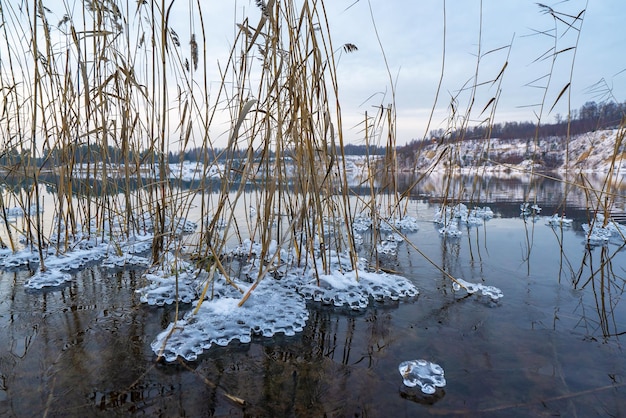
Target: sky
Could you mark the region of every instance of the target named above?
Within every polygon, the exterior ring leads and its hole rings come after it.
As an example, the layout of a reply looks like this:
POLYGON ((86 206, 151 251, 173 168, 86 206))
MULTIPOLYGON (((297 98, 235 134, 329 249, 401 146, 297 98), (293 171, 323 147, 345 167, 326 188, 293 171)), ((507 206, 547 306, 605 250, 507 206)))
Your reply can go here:
MULTIPOLYGON (((474 126, 490 116, 492 98, 498 98, 494 117, 495 122, 524 121, 554 123, 557 114, 566 119, 569 109, 579 109, 587 100, 599 102, 610 98, 610 93, 620 102, 626 101, 626 31, 620 30, 626 11, 624 0, 600 0, 587 2, 582 0, 544 2, 556 12, 557 20, 531 0, 326 0, 325 4, 332 39, 336 50, 346 43, 356 45, 358 51, 338 54, 339 99, 342 107, 344 137, 348 143, 363 144, 362 123, 366 112, 372 116, 380 106, 395 103, 397 145, 428 137, 430 131, 460 126, 465 118, 474 126), (471 89, 465 87, 481 84, 476 90, 472 112, 468 113, 471 89), (459 117, 451 118, 451 103, 454 99, 459 117), (506 68, 498 82, 492 84, 506 63, 506 68), (559 18, 571 24, 582 30, 573 30, 559 18), (572 20, 583 11, 582 20, 572 20), (561 52, 553 59, 554 50, 561 52)), ((233 40, 233 22, 249 16, 251 24, 259 13, 253 0, 207 1, 204 5, 214 55, 223 59, 233 40)), ((188 15, 183 1, 177 5, 181 16, 188 15)))
MULTIPOLYGON (((567 116, 569 101, 572 109, 579 109, 585 102, 606 100, 610 88, 617 101, 626 101, 626 31, 622 29, 622 17, 626 15, 626 4, 623 0, 575 1, 544 2, 556 11, 576 17, 583 9, 582 31, 566 30, 567 25, 557 20, 557 37, 547 36, 555 33, 555 19, 542 11, 536 2, 527 0, 449 0, 445 1, 385 0, 332 1, 331 32, 336 44, 353 43, 359 48, 358 52, 342 56, 339 67, 344 112, 362 113, 377 102, 391 101, 390 84, 379 43, 373 29, 375 25, 395 83, 397 116, 397 144, 424 137, 428 130, 448 128, 451 98, 457 97, 459 110, 464 114, 469 102, 469 94, 458 94, 468 80, 472 86, 477 64, 478 47, 481 51, 478 83, 485 83, 495 79, 506 62, 494 121, 536 121, 539 114, 543 123, 554 123, 556 113, 567 116), (436 111, 429 128, 428 121, 442 72, 442 59, 444 47, 444 2, 445 6, 445 61, 442 84, 436 104, 436 111), (553 62, 552 55, 543 55, 553 48, 561 52, 553 62), (571 79, 571 85, 557 102, 559 96, 571 79), (371 99, 367 100, 375 92, 387 92, 371 99), (545 78, 553 64, 552 79, 545 78), (537 104, 546 103, 543 109, 537 104)), ((470 121, 475 124, 489 116, 489 110, 481 112, 498 91, 498 84, 488 83, 478 88, 470 121)), ((356 120, 354 113, 349 113, 343 119, 356 120)), ((566 15, 556 16, 571 21, 566 15)))
MULTIPOLYGON (((583 30, 573 30, 530 0, 325 0, 332 40, 338 53, 337 70, 345 142, 363 144, 362 122, 365 114, 373 115, 381 105, 395 104, 397 145, 429 137, 429 131, 461 126, 465 118, 474 126, 491 115, 491 104, 496 103, 494 118, 495 122, 518 121, 553 123, 557 114, 566 117, 569 108, 578 109, 586 102, 607 100, 609 91, 620 102, 626 101, 626 31, 622 27, 626 9, 625 0, 576 0, 543 2, 558 12, 557 17, 567 21, 585 10, 574 26, 583 30), (349 53, 342 52, 341 45, 354 44, 359 50, 349 53), (478 84, 470 113, 470 86, 478 84), (451 117, 451 104, 454 100, 457 117, 451 117), (561 51, 553 61, 551 51, 561 51)), ((206 30, 211 83, 219 85, 218 65, 225 65, 235 34, 235 23, 249 16, 251 25, 258 21, 259 11, 255 0, 201 0, 206 30)), ((190 18, 189 10, 198 4, 192 0, 175 0, 171 5, 170 26, 184 39, 199 31, 197 18, 190 18)), ((67 8, 78 16, 82 5, 78 0, 44 0, 46 7, 60 20, 67 8)), ((182 48, 188 48, 188 42, 182 41, 182 48)), ((226 132, 228 123, 219 128, 226 132)))

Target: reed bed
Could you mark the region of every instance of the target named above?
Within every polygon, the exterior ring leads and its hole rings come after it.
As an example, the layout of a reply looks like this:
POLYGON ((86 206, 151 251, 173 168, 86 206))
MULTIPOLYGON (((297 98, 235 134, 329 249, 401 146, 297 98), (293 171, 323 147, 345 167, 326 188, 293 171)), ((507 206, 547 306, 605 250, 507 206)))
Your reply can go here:
MULTIPOLYGON (((190 25, 184 34, 171 25, 172 2, 159 1, 130 3, 114 0, 65 3, 66 10, 48 10, 41 1, 0 4, 2 32, 0 88, 2 92, 1 171, 7 180, 0 193, 1 244, 15 251, 26 246, 39 254, 39 270, 46 271, 46 251, 52 247, 58 255, 71 251, 76 238, 119 241, 151 232, 151 263, 162 267, 165 253, 192 259, 210 271, 204 294, 214 278, 223 277, 227 282, 235 272, 222 262, 227 245, 249 239, 261 245, 260 253, 246 255, 263 261, 251 279, 257 284, 268 274, 278 274, 285 263, 272 248, 294 248, 299 255, 296 264, 319 258, 322 264, 312 263, 318 275, 328 274, 334 264, 345 270, 357 270, 358 259, 353 224, 356 212, 371 217, 374 244, 381 241, 377 227, 384 223, 399 233, 393 222, 407 216, 410 191, 431 171, 443 165, 448 171, 442 207, 466 201, 479 205, 481 169, 475 169, 472 190, 453 190, 450 181, 462 157, 450 137, 477 123, 487 127, 481 155, 489 155, 490 138, 513 41, 485 52, 479 30, 474 74, 450 99, 450 112, 435 164, 405 190, 399 189, 394 85, 390 75, 391 103, 378 106, 375 116, 365 114, 361 132, 365 145, 385 146, 383 157, 368 156, 363 184, 368 186, 371 194, 353 199, 348 182, 336 58, 336 52, 357 52, 355 44, 333 45, 323 1, 255 1, 255 11, 233 22, 236 31, 227 60, 217 65, 217 89, 210 87, 213 67, 207 51, 209 46, 201 3, 188 3, 190 25), (191 188, 169 172, 183 169, 184 161, 170 162, 172 152, 200 146, 201 156, 191 188), (179 240, 190 212, 198 207, 202 215, 193 241, 179 240), (500 72, 483 80, 482 62, 495 57, 501 61, 500 72), (10 221, 9 211, 19 207, 24 215, 19 222, 10 221), (53 200, 44 202, 41 190, 51 188, 53 200), (245 207, 246 216, 237 216, 238 207, 245 207)), ((536 81, 544 93, 537 114, 537 134, 548 110, 569 97, 572 79, 552 99, 551 78, 557 58, 576 49, 585 11, 572 15, 541 5, 541 10, 553 19, 554 30, 545 32, 555 43, 537 59, 551 63, 544 77, 536 81), (572 45, 560 45, 563 30, 577 33, 572 45)), ((590 188, 581 172, 572 186, 587 189, 591 212, 610 214, 625 126, 622 120, 611 168, 602 191, 590 188)), ((381 269, 377 247, 373 244, 370 256, 372 269, 381 269)), ((445 71, 445 40, 441 74, 445 71)), ((524 200, 532 201, 530 187, 524 200)))
MULTIPOLYGON (((4 31, 2 88, 3 96, 3 175, 17 180, 18 188, 4 187, 0 204, 5 213, 3 241, 15 251, 25 245, 39 252, 39 270, 46 271, 45 250, 51 247, 59 254, 71 251, 73 237, 121 240, 146 231, 153 233, 152 263, 158 265, 164 252, 183 253, 176 224, 186 219, 193 205, 201 206, 200 236, 186 256, 215 262, 220 273, 229 276, 219 260, 228 240, 249 238, 262 244, 262 260, 273 242, 322 257, 321 273, 329 270, 332 254, 348 251, 353 258, 346 268, 355 269, 356 252, 349 228, 352 216, 342 154, 343 138, 333 48, 322 3, 257 2, 258 21, 235 22, 237 31, 228 61, 220 64, 219 88, 212 96, 209 92, 207 42, 200 3, 190 5, 189 14, 198 32, 179 34, 170 24, 170 2, 141 2, 133 7, 126 2, 102 1, 68 3, 65 10, 48 10, 42 2, 2 5, 0 12, 4 31), (200 145, 204 158, 199 161, 197 183, 186 189, 171 175, 170 152, 200 145), (247 198, 246 191, 251 184, 255 189, 249 203, 255 210, 255 215, 238 220, 233 209, 247 198), (225 115, 230 120, 225 147, 217 147, 214 124, 225 115), (54 212, 52 223, 44 220, 42 186, 52 187, 55 202, 46 202, 46 209, 54 212), (22 226, 9 222, 6 211, 15 206, 23 210, 22 226), (220 167, 219 178, 212 180, 208 174, 216 166, 220 167), (213 183, 219 183, 219 192, 211 191, 213 183), (61 20, 52 21, 61 12, 61 20)), ((257 281, 268 272, 261 268, 257 281)))

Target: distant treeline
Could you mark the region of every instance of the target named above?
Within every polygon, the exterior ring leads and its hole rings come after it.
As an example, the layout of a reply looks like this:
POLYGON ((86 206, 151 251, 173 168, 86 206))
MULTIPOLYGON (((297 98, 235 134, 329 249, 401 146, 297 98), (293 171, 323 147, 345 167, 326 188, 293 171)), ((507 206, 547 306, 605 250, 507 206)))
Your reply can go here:
MULTIPOLYGON (((176 163, 182 160, 195 161, 205 161, 223 163, 228 159, 241 160, 247 158, 248 151, 244 149, 235 150, 231 152, 227 152, 223 149, 208 150, 201 148, 189 148, 191 149, 179 152, 170 152, 168 157, 169 163, 176 163)), ((385 147, 348 144, 344 146, 343 155, 385 155, 385 147)), ((342 154, 340 147, 336 147, 337 156, 342 154)), ((260 157, 263 151, 256 151, 255 154, 260 157)), ((270 159, 274 156, 271 150, 269 155, 270 159)))
MULTIPOLYGON (((99 145, 75 145, 69 148, 46 150, 37 161, 39 166, 74 163, 96 163, 104 161, 112 163, 122 163, 127 160, 132 163, 148 164, 160 161, 160 155, 150 151, 127 151, 125 155, 120 148, 112 146, 103 147, 99 145)), ((415 152, 425 144, 435 141, 457 142, 461 140, 494 138, 505 139, 533 139, 537 134, 537 124, 533 122, 505 122, 490 126, 480 125, 446 133, 443 129, 431 131, 430 138, 410 141, 407 145, 397 148, 400 154, 415 152)), ((586 103, 578 110, 572 110, 569 126, 571 136, 602 129, 617 128, 626 116, 626 103, 607 102, 599 103, 592 101, 586 103)), ((247 149, 240 149, 228 151, 219 148, 207 150, 206 148, 198 147, 186 150, 169 152, 166 159, 170 163, 176 163, 183 160, 213 163, 224 163, 227 159, 242 160, 247 158, 247 149)), ((556 114, 555 123, 539 125, 538 137, 542 138, 567 135, 568 119, 556 114)), ((30 150, 9 149, 0 153, 0 166, 15 166, 30 160, 30 150)), ((386 147, 346 144, 342 152, 337 148, 337 155, 385 155, 386 147)), ((259 157, 263 151, 256 151, 259 157)))
MULTIPOLYGON (((431 131, 427 141, 438 140, 459 141, 457 140, 494 138, 505 139, 531 139, 537 135, 541 138, 567 135, 568 129, 568 122, 566 118, 558 113, 555 117, 555 123, 549 124, 541 124, 537 133, 537 122, 516 122, 496 123, 491 126, 482 125, 446 133, 443 129, 431 131)), ((569 125, 570 135, 576 135, 601 129, 617 128, 626 114, 626 103, 606 102, 598 104, 594 100, 586 103, 578 110, 571 110, 571 121, 569 125)))
MULTIPOLYGON (((160 156, 153 151, 139 151, 129 150, 125 153, 119 148, 111 145, 104 147, 99 144, 81 144, 62 149, 56 148, 43 150, 42 156, 36 158, 36 165, 40 167, 49 167, 72 164, 85 164, 89 163, 96 164, 104 161, 115 164, 127 162, 132 165, 137 164, 152 164, 160 161, 160 156)), ((224 149, 209 149, 197 147, 177 152, 170 151, 167 156, 167 163, 178 163, 184 160, 189 161, 205 162, 209 164, 226 162, 227 160, 242 161, 248 158, 248 149, 237 149, 228 152, 224 149)), ((14 148, 0 153, 0 166, 20 166, 24 164, 30 165, 33 161, 29 150, 18 150, 14 148)), ((385 155, 385 147, 348 144, 344 146, 343 155, 385 155)), ((258 150, 254 152, 255 156, 260 158, 262 153, 267 151, 258 150)), ((269 150, 269 159, 274 157, 273 152, 269 150)), ((337 155, 342 155, 341 149, 337 147, 337 155)))

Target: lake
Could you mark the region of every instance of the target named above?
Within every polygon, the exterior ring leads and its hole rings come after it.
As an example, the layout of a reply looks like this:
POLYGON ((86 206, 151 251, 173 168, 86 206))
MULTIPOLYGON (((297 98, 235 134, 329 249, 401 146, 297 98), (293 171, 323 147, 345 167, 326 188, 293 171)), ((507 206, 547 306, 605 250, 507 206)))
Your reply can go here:
MULTIPOLYGON (((193 362, 159 363, 149 344, 174 319, 176 306, 154 307, 141 303, 135 289, 142 287, 141 269, 107 269, 96 266, 79 271, 68 285, 46 290, 28 290, 23 286, 32 272, 21 270, 0 273, 0 416, 19 417, 42 416, 165 416, 330 416, 395 416, 626 416, 626 357, 621 343, 626 334, 626 306, 621 300, 626 282, 626 252, 622 241, 589 247, 582 226, 590 219, 584 192, 546 177, 533 184, 516 178, 482 179, 478 188, 467 178, 454 179, 447 191, 469 206, 471 201, 490 206, 495 216, 478 226, 461 226, 461 238, 442 237, 432 220, 442 200, 444 180, 433 176, 413 190, 406 212, 417 219, 419 231, 406 234, 416 248, 403 242, 395 255, 381 255, 381 265, 404 276, 419 288, 419 296, 403 301, 373 304, 360 311, 308 303, 309 317, 304 330, 294 336, 255 337, 249 344, 236 343, 210 349, 193 362), (444 368, 447 385, 430 395, 404 385, 397 367, 402 361, 424 358, 444 368), (499 288, 505 296, 497 301, 456 291, 447 275, 499 288), (528 195, 543 209, 537 218, 520 216, 520 205, 528 195), (573 222, 568 228, 546 226, 547 217, 563 211, 573 222)), ((623 211, 624 192, 615 196, 616 219, 623 211)))

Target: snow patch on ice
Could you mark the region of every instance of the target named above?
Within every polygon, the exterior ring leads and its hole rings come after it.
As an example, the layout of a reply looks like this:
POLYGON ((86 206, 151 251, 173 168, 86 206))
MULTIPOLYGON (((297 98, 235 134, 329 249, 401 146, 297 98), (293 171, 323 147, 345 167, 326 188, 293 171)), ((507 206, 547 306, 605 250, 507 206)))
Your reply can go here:
MULTIPOLYGON (((243 276, 254 280, 231 277, 232 285, 228 284, 223 277, 212 279, 209 284, 211 297, 203 301, 197 314, 189 313, 182 320, 172 324, 158 336, 151 345, 156 354, 162 354, 167 361, 173 361, 179 356, 187 360, 195 360, 200 353, 214 345, 225 345, 234 340, 246 343, 255 335, 270 337, 278 333, 289 335, 302 331, 308 318, 307 301, 315 302, 358 310, 366 308, 372 301, 394 301, 417 295, 418 289, 406 278, 382 272, 366 271, 365 260, 360 260, 358 270, 346 270, 350 264, 349 256, 330 252, 327 262, 330 273, 324 274, 321 259, 309 260, 300 268, 294 262, 293 254, 272 244, 268 252, 272 259, 289 264, 280 266, 280 274, 268 274, 259 280, 259 263, 259 259, 251 259, 242 270, 243 276), (258 283, 246 301, 240 306, 244 293, 250 289, 254 281, 258 283)), ((165 273, 151 273, 146 275, 152 284, 140 290, 142 301, 152 305, 172 303, 175 297, 175 279, 165 273)), ((185 301, 195 298, 192 303, 197 304, 201 291, 210 279, 207 273, 200 274, 189 266, 181 265, 177 267, 179 295, 184 295, 185 301)), ((229 257, 248 257, 260 250, 257 243, 248 241, 231 251, 229 257)))
POLYGON ((398 369, 403 379, 404 386, 413 387, 419 386, 422 392, 426 394, 434 394, 437 388, 445 387, 446 383, 443 369, 440 365, 421 359, 417 360, 405 361, 399 364, 398 369))
MULTIPOLYGON (((183 319, 170 325, 158 335, 151 345, 154 352, 169 362, 174 361, 179 356, 188 361, 193 361, 204 351, 214 345, 225 346, 235 339, 247 344, 254 335, 270 337, 280 332, 290 337, 302 331, 308 318, 308 312, 304 298, 300 296, 289 286, 277 279, 265 278, 257 286, 243 305, 239 306, 241 298, 231 294, 224 295, 220 290, 213 299, 204 301, 195 315, 192 311, 185 315, 183 319)), ((252 285, 238 282, 240 287, 246 290, 252 285)))
POLYGON ((504 296, 502 291, 498 288, 494 286, 485 285, 478 283, 473 283, 466 281, 463 279, 457 278, 453 284, 453 290, 458 291, 464 289, 470 294, 476 293, 489 298, 494 301, 496 301, 500 299, 504 296))
POLYGON ((608 220, 601 214, 597 214, 594 220, 587 224, 583 224, 582 227, 586 236, 586 243, 591 246, 605 246, 610 243, 620 245, 626 241, 626 226, 618 223, 609 218, 608 220))

